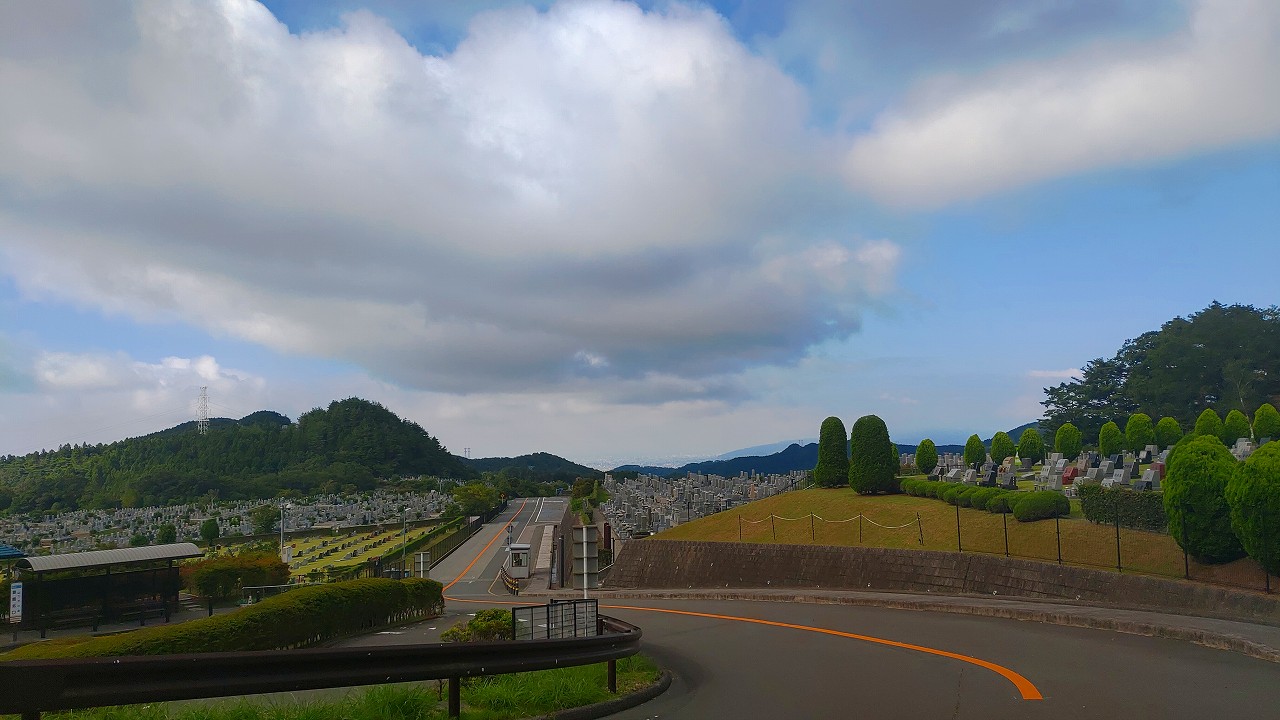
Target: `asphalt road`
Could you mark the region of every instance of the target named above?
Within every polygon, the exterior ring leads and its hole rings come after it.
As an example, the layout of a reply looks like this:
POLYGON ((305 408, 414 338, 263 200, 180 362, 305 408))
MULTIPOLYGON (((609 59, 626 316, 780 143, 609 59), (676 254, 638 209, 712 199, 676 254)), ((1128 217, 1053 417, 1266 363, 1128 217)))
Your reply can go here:
MULTIPOLYGON (((644 631, 644 651, 676 675, 671 689, 660 698, 613 717, 621 719, 664 718, 1056 718, 1075 720, 1095 718, 1270 718, 1280 716, 1280 665, 1177 641, 1003 619, 865 607, 744 601, 623 600, 613 603, 601 593, 601 611, 639 625, 644 631), (847 635, 727 619, 655 612, 665 609, 804 626, 847 635), (864 636, 964 656, 957 658, 845 636, 864 636), (1029 682, 1029 692, 982 662, 1029 682)), ((503 554, 501 539, 480 551, 492 538, 505 536, 500 527, 520 507, 514 502, 509 513, 458 551, 453 567, 463 579, 450 587, 447 617, 351 642, 375 645, 434 641, 453 622, 506 597, 490 595, 488 589, 503 554)), ((533 500, 516 521, 530 518, 533 500)))

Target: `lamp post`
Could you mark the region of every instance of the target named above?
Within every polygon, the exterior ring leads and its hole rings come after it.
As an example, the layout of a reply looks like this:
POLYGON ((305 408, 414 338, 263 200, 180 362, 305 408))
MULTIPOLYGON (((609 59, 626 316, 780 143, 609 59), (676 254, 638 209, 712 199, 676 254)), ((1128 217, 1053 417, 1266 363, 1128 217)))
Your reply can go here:
POLYGON ((402 529, 402 575, 404 574, 405 566, 405 561, 407 549, 407 514, 409 510, 408 506, 402 509, 403 524, 402 529))

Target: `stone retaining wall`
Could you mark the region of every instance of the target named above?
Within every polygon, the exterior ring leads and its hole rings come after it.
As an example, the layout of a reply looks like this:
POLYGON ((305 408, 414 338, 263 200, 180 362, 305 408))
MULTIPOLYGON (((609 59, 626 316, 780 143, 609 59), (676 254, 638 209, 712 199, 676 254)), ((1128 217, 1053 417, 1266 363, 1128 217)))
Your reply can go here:
POLYGON ((848 589, 987 595, 1058 599, 1139 609, 1152 609, 1280 625, 1280 597, 1190 582, 1131 575, 982 554, 878 548, 681 541, 648 539, 626 543, 608 577, 607 588, 761 588, 770 587, 848 589))

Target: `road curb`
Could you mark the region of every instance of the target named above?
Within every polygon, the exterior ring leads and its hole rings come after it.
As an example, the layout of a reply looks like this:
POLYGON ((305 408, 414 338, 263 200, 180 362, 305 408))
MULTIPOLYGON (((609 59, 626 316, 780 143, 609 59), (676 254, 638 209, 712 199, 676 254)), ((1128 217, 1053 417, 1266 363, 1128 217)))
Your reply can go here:
POLYGON ((616 698, 589 705, 568 709, 550 714, 536 717, 529 720, 594 720, 632 708, 656 698, 666 691, 672 683, 672 676, 669 670, 663 670, 657 682, 635 692, 616 698))
POLYGON ((1089 616, 1048 609, 1033 609, 987 605, 955 604, 933 599, 881 598, 873 596, 832 596, 797 593, 776 594, 710 591, 693 594, 657 591, 649 592, 613 591, 596 596, 603 603, 613 599, 737 600, 846 605, 946 613, 1017 620, 1102 630, 1184 641, 1210 648, 1235 652, 1253 658, 1280 664, 1280 650, 1237 635, 1169 624, 1089 616))

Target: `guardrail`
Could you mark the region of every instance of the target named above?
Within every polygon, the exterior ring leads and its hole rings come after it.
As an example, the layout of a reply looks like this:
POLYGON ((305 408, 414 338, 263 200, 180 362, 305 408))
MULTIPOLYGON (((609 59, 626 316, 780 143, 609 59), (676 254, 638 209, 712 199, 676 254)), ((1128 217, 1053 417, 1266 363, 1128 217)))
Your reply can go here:
POLYGON ((545 640, 419 644, 383 648, 315 649, 16 661, 0 662, 0 714, 20 714, 24 720, 38 720, 42 712, 120 705, 429 680, 449 679, 449 715, 456 718, 460 713, 460 678, 503 674, 607 662, 609 690, 616 693, 616 660, 637 654, 642 633, 639 627, 605 616, 600 616, 602 634, 590 637, 545 640))

